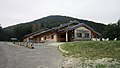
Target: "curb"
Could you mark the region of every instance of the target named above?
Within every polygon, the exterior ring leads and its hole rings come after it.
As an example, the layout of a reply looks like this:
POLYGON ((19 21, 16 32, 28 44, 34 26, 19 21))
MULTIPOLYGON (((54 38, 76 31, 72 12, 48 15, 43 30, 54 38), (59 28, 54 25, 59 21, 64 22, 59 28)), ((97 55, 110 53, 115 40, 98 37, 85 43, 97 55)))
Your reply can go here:
POLYGON ((59 44, 58 48, 61 52, 66 53, 70 53, 68 52, 69 51, 63 50, 60 46, 59 44))

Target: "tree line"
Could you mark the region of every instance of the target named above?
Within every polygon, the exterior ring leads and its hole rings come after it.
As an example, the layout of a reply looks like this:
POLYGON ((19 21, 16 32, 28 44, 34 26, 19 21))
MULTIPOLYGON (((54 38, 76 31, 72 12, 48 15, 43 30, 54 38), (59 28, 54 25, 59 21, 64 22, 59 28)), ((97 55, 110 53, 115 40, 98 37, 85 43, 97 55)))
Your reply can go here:
POLYGON ((52 28, 60 25, 61 24, 67 23, 68 22, 72 20, 72 21, 75 20, 79 21, 80 23, 84 23, 91 27, 92 28, 96 31, 102 34, 101 35, 100 37, 106 38, 110 38, 110 40, 114 40, 112 39, 116 38, 120 39, 120 31, 119 33, 120 29, 120 19, 117 23, 105 25, 100 23, 96 23, 92 21, 84 20, 70 17, 64 16, 48 16, 46 17, 32 21, 32 22, 23 23, 7 27, 8 28, 2 28, 0 25, 0 41, 8 41, 12 40, 9 38, 16 38, 20 41, 22 41, 22 37, 26 35, 27 34, 43 29, 48 28, 52 28))
POLYGON ((0 41, 7 41, 8 40, 8 36, 6 35, 8 35, 6 31, 5 32, 1 25, 0 24, 0 41))
POLYGON ((120 40, 120 18, 117 23, 109 24, 107 25, 102 33, 102 37, 105 38, 110 38, 108 39, 112 40, 116 38, 118 39, 116 40, 120 40))

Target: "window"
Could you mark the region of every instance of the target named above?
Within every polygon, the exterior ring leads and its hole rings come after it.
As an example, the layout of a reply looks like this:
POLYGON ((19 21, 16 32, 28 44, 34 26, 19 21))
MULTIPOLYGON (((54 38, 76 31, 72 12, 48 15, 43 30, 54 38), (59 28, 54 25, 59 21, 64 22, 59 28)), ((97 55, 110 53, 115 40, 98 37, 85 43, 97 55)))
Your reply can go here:
POLYGON ((51 35, 51 39, 54 39, 54 35, 51 35))
POLYGON ((74 38, 74 33, 72 33, 72 38, 74 38))
POLYGON ((78 37, 82 37, 82 33, 77 33, 77 37, 80 38, 78 37))
POLYGON ((89 38, 89 33, 85 33, 85 37, 88 38, 89 38))
POLYGON ((46 36, 45 35, 44 40, 46 40, 46 36))

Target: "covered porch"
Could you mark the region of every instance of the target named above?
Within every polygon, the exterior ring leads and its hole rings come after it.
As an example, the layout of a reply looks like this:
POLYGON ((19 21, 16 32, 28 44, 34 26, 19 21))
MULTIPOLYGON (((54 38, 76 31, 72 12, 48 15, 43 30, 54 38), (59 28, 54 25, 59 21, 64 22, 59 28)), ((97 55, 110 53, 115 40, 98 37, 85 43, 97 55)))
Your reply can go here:
POLYGON ((75 33, 75 31, 73 30, 70 31, 62 32, 57 33, 57 42, 69 42, 74 41, 75 33))

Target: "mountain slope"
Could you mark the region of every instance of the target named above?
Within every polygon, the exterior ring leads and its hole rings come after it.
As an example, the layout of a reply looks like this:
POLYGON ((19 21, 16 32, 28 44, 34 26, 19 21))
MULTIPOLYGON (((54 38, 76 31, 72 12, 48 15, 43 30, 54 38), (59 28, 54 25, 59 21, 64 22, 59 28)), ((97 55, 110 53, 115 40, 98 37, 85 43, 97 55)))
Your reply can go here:
POLYGON ((79 21, 81 23, 85 23, 86 24, 92 28, 100 33, 102 33, 102 32, 104 29, 106 25, 100 23, 96 23, 92 21, 85 20, 69 17, 67 16, 53 15, 52 16, 48 16, 40 19, 35 20, 31 22, 14 25, 3 29, 12 36, 9 37, 18 37, 16 38, 21 39, 21 37, 23 37, 25 35, 38 30, 46 28, 52 28, 60 25, 61 24, 67 23, 67 22, 75 20, 79 21))

